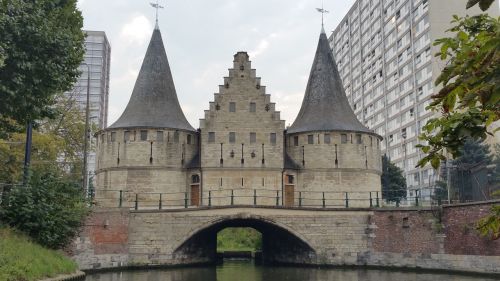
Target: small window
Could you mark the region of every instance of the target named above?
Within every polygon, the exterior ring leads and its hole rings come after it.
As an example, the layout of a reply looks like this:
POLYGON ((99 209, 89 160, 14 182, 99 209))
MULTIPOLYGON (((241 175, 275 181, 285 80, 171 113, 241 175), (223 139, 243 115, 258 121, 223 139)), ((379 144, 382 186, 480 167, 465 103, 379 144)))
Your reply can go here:
POLYGON ((178 143, 179 141, 179 133, 180 132, 176 131, 174 133, 174 143, 178 143))
POLYGON ((347 143, 347 134, 341 134, 341 143, 347 143))
POLYGON ((298 146, 299 144, 299 137, 298 136, 294 136, 294 146, 298 146))
POLYGON ((276 133, 270 133, 270 140, 271 144, 276 144, 276 133))
POLYGON ((236 110, 236 103, 234 102, 230 102, 229 105, 229 112, 235 112, 236 110))
POLYGON ((250 135, 250 143, 256 143, 256 134, 255 132, 251 132, 250 135))
POLYGON ((307 136, 308 140, 308 144, 313 144, 314 143, 314 139, 313 135, 309 135, 307 136))
POLYGON ((197 175, 192 175, 191 177, 191 181, 194 185, 196 183, 200 183, 200 176, 196 174, 197 175))
POLYGON ((111 141, 114 142, 116 141, 116 132, 111 132, 111 141))
POLYGON ((241 71, 245 70, 244 69, 244 65, 241 65, 240 68, 241 71))
POLYGON ((209 132, 208 135, 208 142, 210 143, 214 143, 215 141, 215 132, 209 132))
POLYGON ((235 134, 235 132, 230 132, 229 135, 229 142, 231 143, 235 143, 236 139, 235 134))
POLYGON ((141 130, 140 133, 140 140, 143 141, 147 141, 148 135, 148 131, 146 130, 141 130))
POLYGON ((124 134, 124 140, 125 142, 130 140, 130 131, 125 131, 124 134))
POLYGON ((362 140, 362 135, 360 134, 356 134, 356 140, 357 144, 362 144, 363 143, 362 140))
POLYGON ((331 142, 331 135, 329 134, 324 134, 324 143, 326 144, 330 144, 331 142))
POLYGON ((294 176, 292 175, 287 175, 287 178, 288 184, 294 184, 294 176))
POLYGON ((187 144, 191 144, 192 142, 192 135, 188 134, 187 137, 187 141, 186 139, 187 144))
POLYGON ((104 134, 102 134, 101 137, 101 143, 104 143, 105 141, 105 139, 106 135, 104 134))
POLYGON ((251 102, 250 104, 249 111, 252 112, 256 112, 256 104, 255 102, 251 102))
POLYGON ((164 138, 164 136, 163 131, 157 131, 157 136, 156 140, 159 142, 163 142, 164 138))

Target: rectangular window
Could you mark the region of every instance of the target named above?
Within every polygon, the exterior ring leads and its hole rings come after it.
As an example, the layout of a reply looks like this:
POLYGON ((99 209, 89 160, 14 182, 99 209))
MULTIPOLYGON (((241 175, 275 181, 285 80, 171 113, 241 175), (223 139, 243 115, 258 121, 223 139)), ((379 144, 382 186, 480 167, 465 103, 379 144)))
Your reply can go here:
POLYGON ((271 144, 276 144, 276 133, 270 133, 270 140, 271 144))
POLYGON ((256 143, 256 134, 255 132, 251 132, 250 135, 250 143, 256 143))
POLYGON ((356 134, 356 136, 357 144, 361 144, 362 142, 362 135, 360 134, 356 134))
POLYGON ((142 141, 146 141, 148 136, 148 131, 146 130, 141 130, 140 133, 140 140, 142 141))
POLYGON ((229 105, 229 112, 236 112, 236 103, 234 102, 230 102, 229 105))
POLYGON ((178 143, 179 141, 179 133, 180 132, 176 131, 174 133, 174 143, 178 143))
POLYGON ((347 134, 341 134, 341 143, 347 143, 347 134))
POLYGON ((189 133, 187 136, 187 142, 186 140, 187 144, 191 144, 192 140, 192 137, 189 133))
POLYGON ((215 141, 215 132, 208 132, 208 142, 210 143, 214 143, 215 141))
POLYGON ((124 134, 124 140, 125 142, 130 140, 130 131, 125 131, 124 134))
POLYGON ((299 144, 299 137, 298 136, 294 136, 294 146, 298 146, 299 144))
POLYGON ((331 138, 330 134, 324 134, 324 143, 326 144, 330 144, 331 142, 331 138))
POLYGON ((314 139, 313 135, 309 135, 307 136, 308 140, 308 144, 313 144, 314 143, 314 139))
POLYGON ((163 142, 164 136, 163 131, 157 131, 157 138, 156 138, 158 142, 163 142))
POLYGON ((116 141, 116 132, 111 132, 111 141, 114 142, 116 141))
POLYGON ((231 143, 235 143, 236 141, 235 132, 230 132, 229 135, 229 142, 231 143))
POLYGON ((249 111, 252 112, 256 112, 256 104, 255 102, 251 102, 250 104, 249 111))

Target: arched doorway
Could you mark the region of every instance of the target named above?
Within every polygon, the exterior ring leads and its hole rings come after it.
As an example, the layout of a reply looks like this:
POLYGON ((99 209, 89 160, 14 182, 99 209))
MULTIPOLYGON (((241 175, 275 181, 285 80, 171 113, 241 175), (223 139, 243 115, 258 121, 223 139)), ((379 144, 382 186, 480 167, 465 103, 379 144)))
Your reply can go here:
POLYGON ((309 243, 287 227, 265 219, 256 217, 254 218, 231 218, 221 219, 195 231, 180 244, 173 253, 175 259, 183 260, 187 260, 191 263, 215 263, 217 258, 217 233, 222 230, 229 227, 248 227, 253 228, 262 234, 262 262, 268 264, 280 263, 291 264, 301 264, 312 263, 316 258, 316 252, 309 243))

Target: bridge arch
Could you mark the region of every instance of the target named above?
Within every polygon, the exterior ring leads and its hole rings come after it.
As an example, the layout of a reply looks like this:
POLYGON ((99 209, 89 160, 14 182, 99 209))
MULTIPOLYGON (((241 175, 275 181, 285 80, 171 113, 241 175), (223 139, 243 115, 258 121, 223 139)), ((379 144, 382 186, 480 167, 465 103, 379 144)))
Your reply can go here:
POLYGON ((316 250, 301 234, 282 223, 277 222, 264 216, 256 215, 245 213, 240 214, 221 216, 191 230, 175 249, 173 253, 173 258, 180 260, 188 260, 192 262, 204 263, 216 261, 217 241, 217 233, 221 230, 228 227, 250 227, 255 229, 262 234, 262 260, 266 263, 286 263, 290 264, 299 263, 309 263, 316 259, 316 250))

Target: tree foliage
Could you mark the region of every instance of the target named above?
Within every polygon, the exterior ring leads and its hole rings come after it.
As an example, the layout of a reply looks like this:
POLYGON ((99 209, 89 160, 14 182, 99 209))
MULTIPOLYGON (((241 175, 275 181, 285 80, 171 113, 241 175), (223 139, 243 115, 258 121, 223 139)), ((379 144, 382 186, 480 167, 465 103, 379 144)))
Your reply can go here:
POLYGON ((454 15, 453 26, 449 31, 456 33, 454 37, 438 39, 434 44, 441 46, 441 52, 436 56, 448 61, 442 72, 435 82, 437 86, 442 85, 441 91, 432 96, 432 102, 427 109, 441 112, 442 116, 429 120, 423 128, 420 138, 428 144, 418 145, 426 155, 417 164, 423 168, 429 161, 434 168, 438 168, 442 160, 445 160, 448 152, 455 158, 460 155, 460 149, 467 139, 484 140, 488 134, 492 135, 494 132, 488 131, 492 123, 500 119, 500 25, 499 19, 492 18, 486 15, 461 18, 454 15))
POLYGON ((479 6, 482 11, 486 11, 491 5, 495 0, 468 0, 467 5, 466 3, 466 8, 468 9, 476 5, 477 4, 479 4, 479 6))
MULTIPOLYGON (((37 122, 37 128, 33 132, 31 169, 35 171, 53 171, 57 169, 61 175, 67 176, 74 180, 81 180, 83 146, 84 144, 84 118, 75 100, 64 95, 59 95, 54 110, 60 113, 53 119, 47 119, 37 122)), ((0 183, 12 184, 20 181, 23 173, 24 148, 25 140, 25 132, 20 133, 9 133, 7 138, 0 139, 0 183)))
POLYGON ((76 0, 44 0, 36 1, 14 0, 0 0, 0 133, 15 129, 25 125, 29 121, 55 116, 51 106, 55 103, 55 94, 70 90, 80 73, 78 68, 83 59, 84 51, 84 34, 82 30, 83 20, 80 12, 76 7, 76 0))
POLYGON ((406 180, 401 169, 391 162, 385 154, 382 158, 382 174, 381 178, 382 188, 382 194, 383 198, 389 202, 394 202, 399 203, 402 199, 406 198, 406 194, 407 190, 406 180))
POLYGON ((29 186, 23 187, 15 188, 10 191, 7 202, 4 202, 0 208, 0 220, 12 227, 19 229, 27 234, 40 244, 55 249, 60 248, 68 244, 76 234, 84 218, 88 212, 87 203, 78 183, 60 177, 55 173, 50 171, 46 172, 35 172, 30 181, 29 186))

